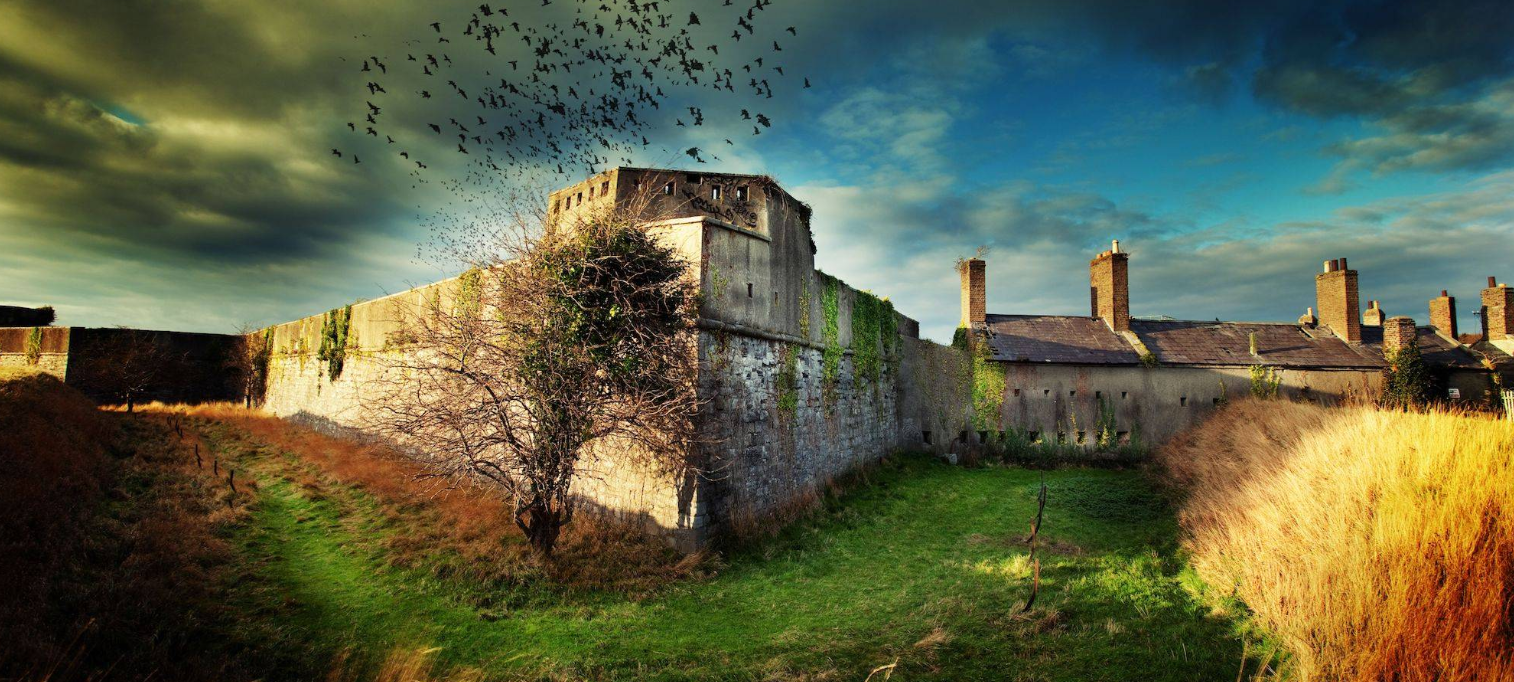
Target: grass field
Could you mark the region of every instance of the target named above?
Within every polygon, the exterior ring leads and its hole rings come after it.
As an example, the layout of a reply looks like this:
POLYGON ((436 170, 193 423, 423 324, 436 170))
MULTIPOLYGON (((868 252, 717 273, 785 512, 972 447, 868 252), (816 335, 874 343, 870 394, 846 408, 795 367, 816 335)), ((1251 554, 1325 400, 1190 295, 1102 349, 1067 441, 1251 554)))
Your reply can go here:
MULTIPOLYGON (((37 560, 68 580, 39 582, 19 609, 45 626, 23 624, 11 634, 29 645, 0 656, 0 674, 34 682, 92 679, 108 668, 112 679, 423 680, 542 679, 789 680, 931 679, 1002 680, 1234 680, 1243 663, 1244 628, 1203 596, 1201 584, 1180 556, 1175 515, 1139 472, 1077 469, 1045 472, 1049 498, 1042 538, 1042 589, 1034 609, 1022 610, 1031 585, 1025 536, 1043 474, 1019 468, 954 468, 917 454, 894 457, 826 495, 820 509, 771 538, 755 539, 719 557, 684 558, 611 527, 583 524, 566 537, 556 565, 532 563, 493 497, 476 491, 437 491, 413 481, 410 465, 381 451, 229 408, 184 412, 150 407, 133 415, 94 412, 55 382, 39 380, 0 404, 25 427, 0 435, 7 459, 47 452, 49 428, 64 421, 87 425, 72 456, 102 467, 89 498, 64 498, 41 487, 30 499, 86 503, 49 506, 91 519, 37 560)), ((0 468, 0 492, 30 490, 47 476, 13 479, 0 468)), ((1258 667, 1258 644, 1251 640, 1247 677, 1258 667)))
POLYGON ((485 589, 425 565, 397 565, 386 555, 396 533, 425 535, 412 521, 384 512, 388 502, 359 486, 344 485, 303 455, 267 445, 233 423, 206 420, 198 425, 215 451, 258 479, 258 494, 242 539, 242 557, 255 562, 240 608, 278 622, 277 635, 310 651, 309 666, 346 650, 352 667, 374 666, 392 652, 436 649, 431 656, 442 668, 473 668, 491 677, 630 679, 861 679, 878 666, 897 663, 893 679, 1172 680, 1234 678, 1242 662, 1242 644, 1235 625, 1200 603, 1193 576, 1176 556, 1176 524, 1161 500, 1136 472, 1065 470, 1045 474, 1050 491, 1045 531, 1052 549, 1044 560, 1042 594, 1035 609, 1021 613, 1030 583, 1024 542, 1041 473, 1018 469, 949 467, 918 456, 902 456, 873 471, 817 515, 733 555, 709 577, 673 582, 643 594, 563 588, 545 576, 499 581, 485 589))

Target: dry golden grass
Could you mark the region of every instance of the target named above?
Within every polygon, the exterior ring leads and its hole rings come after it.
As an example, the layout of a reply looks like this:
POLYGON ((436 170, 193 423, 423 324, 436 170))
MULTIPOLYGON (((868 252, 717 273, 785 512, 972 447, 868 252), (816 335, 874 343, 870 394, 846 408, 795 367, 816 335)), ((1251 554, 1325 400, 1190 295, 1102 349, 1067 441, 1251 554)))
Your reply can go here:
POLYGON ((1402 413, 1355 407, 1332 409, 1297 403, 1241 401, 1221 410, 1205 424, 1164 448, 1156 457, 1173 481, 1188 491, 1179 516, 1197 569, 1214 588, 1233 592, 1253 610, 1257 620, 1282 640, 1291 655, 1285 671, 1298 680, 1514 681, 1514 424, 1480 415, 1442 412, 1402 413))

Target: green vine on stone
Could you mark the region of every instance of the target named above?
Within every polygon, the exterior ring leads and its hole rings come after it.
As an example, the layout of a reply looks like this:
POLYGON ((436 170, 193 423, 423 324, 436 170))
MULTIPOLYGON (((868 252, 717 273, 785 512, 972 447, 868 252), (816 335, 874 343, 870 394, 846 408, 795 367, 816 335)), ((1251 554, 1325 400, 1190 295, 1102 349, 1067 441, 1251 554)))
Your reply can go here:
POLYGON ((777 405, 780 415, 791 418, 797 411, 799 402, 798 385, 798 349, 791 344, 783 344, 780 351, 781 359, 781 366, 776 378, 776 386, 778 394, 777 405))
POLYGON ((459 275, 459 287, 455 311, 457 316, 467 319, 471 318, 477 314, 481 307, 482 293, 482 271, 478 268, 472 268, 459 275))
POLYGON ((1251 394, 1255 397, 1261 399, 1272 399, 1277 397, 1281 380, 1274 367, 1265 365, 1254 365, 1249 368, 1251 394))
POLYGON ((839 281, 828 275, 820 273, 825 280, 825 287, 822 293, 822 310, 824 317, 824 325, 822 331, 823 352, 822 357, 822 387, 827 409, 832 410, 836 403, 843 349, 839 343, 839 281))
POLYGON ((342 374, 349 337, 352 306, 348 305, 341 308, 330 310, 324 317, 321 335, 321 345, 317 355, 318 359, 326 362, 330 380, 334 381, 342 374))
POLYGON ((35 365, 39 364, 41 356, 42 338, 42 327, 33 327, 28 334, 25 345, 25 359, 28 365, 35 365))
POLYGON ((999 430, 1003 424, 1001 416, 1006 384, 1006 371, 1001 364, 992 360, 992 353, 986 341, 973 335, 964 335, 971 349, 972 357, 972 383, 971 388, 973 411, 972 422, 976 430, 999 430))

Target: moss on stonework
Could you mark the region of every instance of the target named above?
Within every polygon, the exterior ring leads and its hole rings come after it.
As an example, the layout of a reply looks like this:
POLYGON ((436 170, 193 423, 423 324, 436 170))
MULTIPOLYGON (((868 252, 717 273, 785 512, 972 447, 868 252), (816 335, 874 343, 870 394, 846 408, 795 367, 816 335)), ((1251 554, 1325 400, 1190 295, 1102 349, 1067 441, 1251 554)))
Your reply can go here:
POLYGON ((330 310, 324 317, 321 335, 321 344, 316 357, 327 363, 327 375, 333 382, 342 374, 349 340, 352 305, 330 310))

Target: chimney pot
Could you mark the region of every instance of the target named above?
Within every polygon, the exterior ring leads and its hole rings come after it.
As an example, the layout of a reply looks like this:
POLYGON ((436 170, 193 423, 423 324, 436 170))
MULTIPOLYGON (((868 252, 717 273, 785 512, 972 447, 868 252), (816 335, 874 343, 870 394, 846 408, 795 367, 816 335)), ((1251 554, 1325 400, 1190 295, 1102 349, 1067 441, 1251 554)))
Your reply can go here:
POLYGON ((1448 291, 1443 289, 1440 294, 1443 298, 1448 296, 1448 291))
POLYGON ((1487 280, 1489 289, 1497 285, 1495 276, 1488 276, 1487 280))
POLYGON ((1112 253, 1119 253, 1120 251, 1119 240, 1113 240, 1112 245, 1112 253))
POLYGON ((1347 258, 1343 257, 1339 259, 1339 270, 1344 270, 1348 269, 1347 262, 1347 258))

